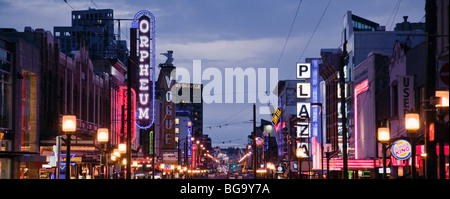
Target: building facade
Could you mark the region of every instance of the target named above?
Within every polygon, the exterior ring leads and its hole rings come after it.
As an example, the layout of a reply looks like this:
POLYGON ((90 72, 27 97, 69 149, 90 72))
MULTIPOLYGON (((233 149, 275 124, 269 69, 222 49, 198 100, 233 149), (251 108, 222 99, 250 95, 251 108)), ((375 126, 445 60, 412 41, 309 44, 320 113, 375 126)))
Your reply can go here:
POLYGON ((96 128, 109 126, 109 79, 95 74, 86 47, 81 46, 79 51, 74 52, 69 56, 59 52, 59 43, 55 40, 50 32, 38 29, 25 28, 25 32, 18 32, 14 30, 1 30, 0 35, 10 41, 14 51, 10 51, 12 60, 10 63, 14 70, 15 80, 11 79, 12 88, 16 90, 15 94, 12 98, 12 102, 17 102, 12 106, 10 128, 10 136, 13 143, 12 151, 18 151, 31 153, 37 156, 32 158, 27 156, 15 158, 9 178, 53 178, 54 168, 41 168, 48 162, 44 159, 53 154, 52 146, 56 143, 55 137, 59 135, 64 137, 61 127, 61 121, 62 115, 75 115, 77 119, 77 131, 72 142, 72 152, 78 160, 72 167, 73 171, 73 177, 79 177, 78 174, 90 170, 84 177, 94 177, 94 171, 92 167, 97 160, 98 151, 95 147, 96 128))
POLYGON ((359 159, 373 159, 377 158, 378 145, 377 144, 377 128, 386 126, 390 117, 389 112, 389 95, 390 97, 389 88, 389 56, 383 55, 384 54, 371 53, 366 60, 361 63, 354 71, 355 80, 354 103, 354 107, 353 107, 355 118, 354 128, 355 130, 355 156, 359 159))
POLYGON ((392 47, 396 41, 408 41, 410 46, 414 46, 425 40, 423 37, 413 36, 415 35, 424 33, 424 27, 423 23, 411 23, 407 21, 407 17, 405 17, 403 22, 395 26, 399 29, 398 30, 390 31, 386 31, 386 27, 374 22, 355 15, 349 10, 344 16, 343 30, 342 32, 348 42, 346 47, 348 54, 347 64, 345 69, 346 93, 348 93, 346 98, 348 133, 348 157, 351 159, 358 159, 362 157, 355 156, 359 153, 356 150, 358 143, 355 126, 355 109, 353 111, 355 99, 355 86, 356 88, 354 71, 363 61, 367 59, 368 55, 372 52, 382 53, 389 56, 392 54, 392 47))

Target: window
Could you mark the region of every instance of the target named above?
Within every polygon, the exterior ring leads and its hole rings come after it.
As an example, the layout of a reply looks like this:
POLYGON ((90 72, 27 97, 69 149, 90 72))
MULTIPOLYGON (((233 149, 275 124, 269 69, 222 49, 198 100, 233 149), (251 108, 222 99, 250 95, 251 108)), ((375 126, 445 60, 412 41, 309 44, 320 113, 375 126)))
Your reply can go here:
POLYGON ((179 123, 179 118, 175 118, 175 124, 178 125, 179 123))
POLYGON ((179 132, 179 128, 177 126, 175 129, 175 133, 178 134, 179 132))

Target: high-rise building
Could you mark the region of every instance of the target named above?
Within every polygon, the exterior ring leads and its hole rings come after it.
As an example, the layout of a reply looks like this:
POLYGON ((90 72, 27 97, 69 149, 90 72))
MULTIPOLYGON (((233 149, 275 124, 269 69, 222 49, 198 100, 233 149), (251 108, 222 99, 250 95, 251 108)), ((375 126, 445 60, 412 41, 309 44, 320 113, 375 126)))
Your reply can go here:
POLYGON ((176 112, 186 112, 191 119, 192 123, 192 136, 195 137, 203 135, 203 107, 202 92, 203 86, 202 84, 184 83, 178 83, 174 85, 177 92, 174 96, 174 100, 176 101, 176 112))
POLYGON ((54 29, 55 40, 60 40, 60 51, 66 54, 69 54, 80 49, 81 42, 86 42, 89 50, 89 56, 92 60, 105 59, 112 59, 117 58, 126 64, 128 53, 126 41, 116 39, 114 31, 114 17, 112 9, 96 9, 90 8, 87 10, 80 10, 72 11, 72 22, 71 26, 55 26, 54 29))

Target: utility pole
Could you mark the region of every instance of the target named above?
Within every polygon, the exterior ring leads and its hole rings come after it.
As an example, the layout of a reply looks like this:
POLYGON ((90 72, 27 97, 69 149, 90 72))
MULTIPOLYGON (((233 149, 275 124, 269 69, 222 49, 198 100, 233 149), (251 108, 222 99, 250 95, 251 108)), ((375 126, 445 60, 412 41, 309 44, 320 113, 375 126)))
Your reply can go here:
POLYGON ((60 179, 60 173, 61 171, 60 166, 61 160, 60 156, 61 152, 61 138, 63 137, 59 136, 56 136, 56 149, 55 153, 56 161, 56 179, 60 179))
POLYGON ((66 143, 67 147, 66 148, 66 157, 65 178, 67 180, 69 180, 71 176, 70 172, 71 166, 70 164, 71 158, 70 146, 71 142, 71 134, 67 134, 66 143))
MULTIPOLYGON (((426 0, 425 10, 426 12, 426 41, 427 43, 426 50, 425 89, 425 100, 430 100, 431 97, 435 95, 436 85, 436 46, 437 24, 437 9, 436 0, 426 0)), ((425 122, 421 123, 425 125, 425 147, 427 155, 425 163, 426 172, 425 173, 425 177, 428 179, 437 179, 437 168, 436 145, 436 141, 430 141, 429 125, 436 120, 436 116, 435 107, 428 101, 424 102, 425 108, 425 122)))
POLYGON ((347 48, 346 29, 344 29, 344 35, 343 54, 340 59, 339 76, 339 80, 341 103, 342 124, 343 152, 342 150, 343 162, 343 179, 348 179, 348 164, 347 145, 347 127, 346 106, 346 97, 345 93, 346 93, 345 85, 344 68, 346 64, 347 56, 347 48))
POLYGON ((127 131, 126 148, 127 146, 126 153, 127 155, 126 160, 127 158, 126 165, 126 179, 131 179, 131 163, 132 159, 131 142, 131 118, 132 112, 131 114, 132 107, 131 109, 132 103, 132 94, 131 90, 132 78, 132 70, 131 63, 128 64, 127 73, 127 122, 127 131))
POLYGON ((252 138, 253 144, 252 142, 253 154, 253 171, 254 179, 257 179, 256 173, 257 165, 257 157, 256 140, 256 106, 254 103, 253 108, 253 127, 252 138))

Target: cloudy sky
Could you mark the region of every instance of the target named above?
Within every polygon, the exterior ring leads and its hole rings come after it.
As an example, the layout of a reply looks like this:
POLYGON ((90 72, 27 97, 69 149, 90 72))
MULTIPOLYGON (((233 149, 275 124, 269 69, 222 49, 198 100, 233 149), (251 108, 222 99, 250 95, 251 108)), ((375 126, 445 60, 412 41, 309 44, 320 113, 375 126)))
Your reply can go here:
MULTIPOLYGON (((64 0, 0 0, 0 28, 14 28, 20 31, 26 26, 53 31, 53 26, 71 26, 71 10, 84 10, 89 8, 114 9, 114 18, 131 19, 137 11, 145 9, 150 11, 156 16, 157 54, 170 50, 174 51, 175 65, 192 71, 192 59, 202 59, 202 69, 215 67, 220 69, 237 67, 268 68, 278 68, 278 80, 295 79, 295 63, 311 57, 320 57, 320 48, 336 48, 340 46, 343 17, 346 11, 350 10, 354 14, 386 26, 386 30, 392 30, 396 23, 403 21, 403 16, 409 16, 408 20, 412 22, 424 21, 425 0, 374 0, 370 1, 350 0, 302 0, 297 16, 293 22, 300 0, 168 0, 161 1, 153 0, 67 0, 67 4, 64 0), (292 29, 288 41, 287 38, 292 24, 292 29), (322 21, 317 25, 323 14, 322 21)), ((251 131, 252 103, 241 103, 219 104, 204 104, 204 133, 212 137, 213 145, 244 146, 251 131)), ((129 39, 129 23, 121 22, 121 39, 129 39)), ((270 120, 270 115, 257 114, 257 122, 261 119, 270 120)), ((163 56, 158 56, 157 64, 165 60, 163 56)))

